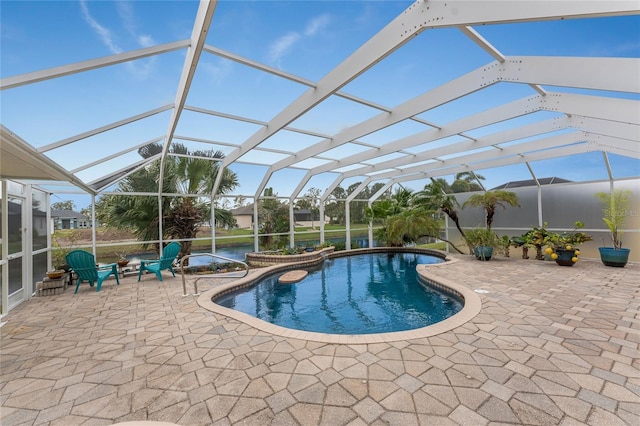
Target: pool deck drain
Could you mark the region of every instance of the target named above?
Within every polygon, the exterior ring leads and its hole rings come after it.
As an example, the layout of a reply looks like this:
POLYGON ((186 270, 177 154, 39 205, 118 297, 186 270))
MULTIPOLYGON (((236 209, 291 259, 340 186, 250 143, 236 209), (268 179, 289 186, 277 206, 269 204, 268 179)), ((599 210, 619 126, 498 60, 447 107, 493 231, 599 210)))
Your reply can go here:
MULTIPOLYGON (((33 298, 3 317, 0 380, 1 425, 104 425, 135 420, 165 421, 183 425, 238 424, 346 425, 421 424, 436 425, 545 424, 640 425, 640 265, 632 263, 623 269, 606 268, 598 261, 583 260, 570 269, 547 261, 496 258, 482 263, 467 255, 454 264, 434 269, 429 275, 463 285, 483 300, 480 313, 464 324, 431 337, 366 344, 330 344, 274 335, 200 307, 192 297, 182 297, 182 280, 165 275, 165 281, 147 280, 138 284, 135 277, 122 278, 120 287, 106 283, 99 294, 89 287, 55 296, 33 298)), ((223 285, 227 280, 219 277, 199 280, 202 290, 223 285)))

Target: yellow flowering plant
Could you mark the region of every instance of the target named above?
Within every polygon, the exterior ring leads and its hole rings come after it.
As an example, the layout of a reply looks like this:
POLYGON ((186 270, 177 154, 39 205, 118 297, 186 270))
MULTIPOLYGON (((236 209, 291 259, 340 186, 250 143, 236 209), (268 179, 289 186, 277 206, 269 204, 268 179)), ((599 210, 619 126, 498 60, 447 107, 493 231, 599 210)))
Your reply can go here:
POLYGON ((580 251, 576 246, 585 242, 593 240, 591 236, 583 232, 577 230, 584 228, 584 224, 580 221, 576 221, 573 230, 568 232, 558 233, 548 231, 544 238, 545 252, 548 255, 554 260, 558 259, 558 252, 563 251, 573 251, 571 259, 573 263, 577 263, 580 251))

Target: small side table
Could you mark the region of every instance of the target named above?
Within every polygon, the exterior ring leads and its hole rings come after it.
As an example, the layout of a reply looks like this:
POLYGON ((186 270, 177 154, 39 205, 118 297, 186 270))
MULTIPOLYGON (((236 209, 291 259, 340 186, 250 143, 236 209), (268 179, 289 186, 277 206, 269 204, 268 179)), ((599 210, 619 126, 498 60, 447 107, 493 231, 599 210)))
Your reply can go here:
POLYGON ((140 264, 139 262, 130 262, 126 265, 122 266, 118 265, 118 270, 121 275, 123 278, 128 275, 132 275, 137 273, 137 270, 140 264))

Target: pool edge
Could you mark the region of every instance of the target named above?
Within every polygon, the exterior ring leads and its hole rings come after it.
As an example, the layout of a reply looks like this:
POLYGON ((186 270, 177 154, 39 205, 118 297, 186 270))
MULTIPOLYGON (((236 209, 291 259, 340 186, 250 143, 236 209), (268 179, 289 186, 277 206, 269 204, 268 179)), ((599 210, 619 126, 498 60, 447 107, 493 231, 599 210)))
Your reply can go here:
MULTIPOLYGON (((417 339, 434 336, 459 327, 473 319, 481 311, 481 299, 474 291, 464 286, 440 277, 436 279, 429 276, 428 272, 430 268, 446 267, 459 261, 444 252, 429 250, 434 254, 444 258, 445 262, 437 264, 422 264, 417 266, 417 271, 421 279, 429 285, 437 284, 436 288, 449 292, 463 299, 463 307, 458 313, 444 320, 429 326, 411 330, 372 334, 348 335, 320 333, 287 328, 272 324, 252 316, 217 304, 212 301, 213 297, 244 287, 249 286, 265 275, 276 272, 288 270, 300 267, 301 263, 288 263, 261 268, 258 273, 206 291, 200 294, 197 299, 198 305, 212 312, 232 318, 264 332, 283 337, 333 344, 368 344, 400 341, 417 339)), ((382 247, 375 249, 361 249, 349 251, 344 255, 383 251, 382 247)), ((304 262, 303 266, 308 266, 308 262, 304 262)))

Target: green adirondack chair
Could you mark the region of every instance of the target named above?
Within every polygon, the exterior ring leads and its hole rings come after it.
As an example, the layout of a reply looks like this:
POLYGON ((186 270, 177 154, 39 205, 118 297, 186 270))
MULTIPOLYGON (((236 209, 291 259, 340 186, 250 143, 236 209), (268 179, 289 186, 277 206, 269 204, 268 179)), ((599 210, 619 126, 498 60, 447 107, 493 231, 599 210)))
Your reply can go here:
POLYGON ((93 287, 96 282, 96 291, 99 292, 103 282, 109 275, 115 275, 116 282, 119 286, 118 272, 116 263, 97 267, 94 256, 89 252, 82 250, 73 250, 66 255, 66 262, 76 274, 78 278, 74 294, 77 293, 79 287, 82 281, 87 281, 93 287))
POLYGON ((169 270, 175 278, 175 273, 172 267, 172 264, 180 250, 180 244, 176 242, 170 242, 163 250, 162 257, 158 260, 141 260, 138 277, 138 281, 140 281, 143 271, 147 271, 155 273, 159 281, 163 280, 161 272, 163 270, 169 270))

